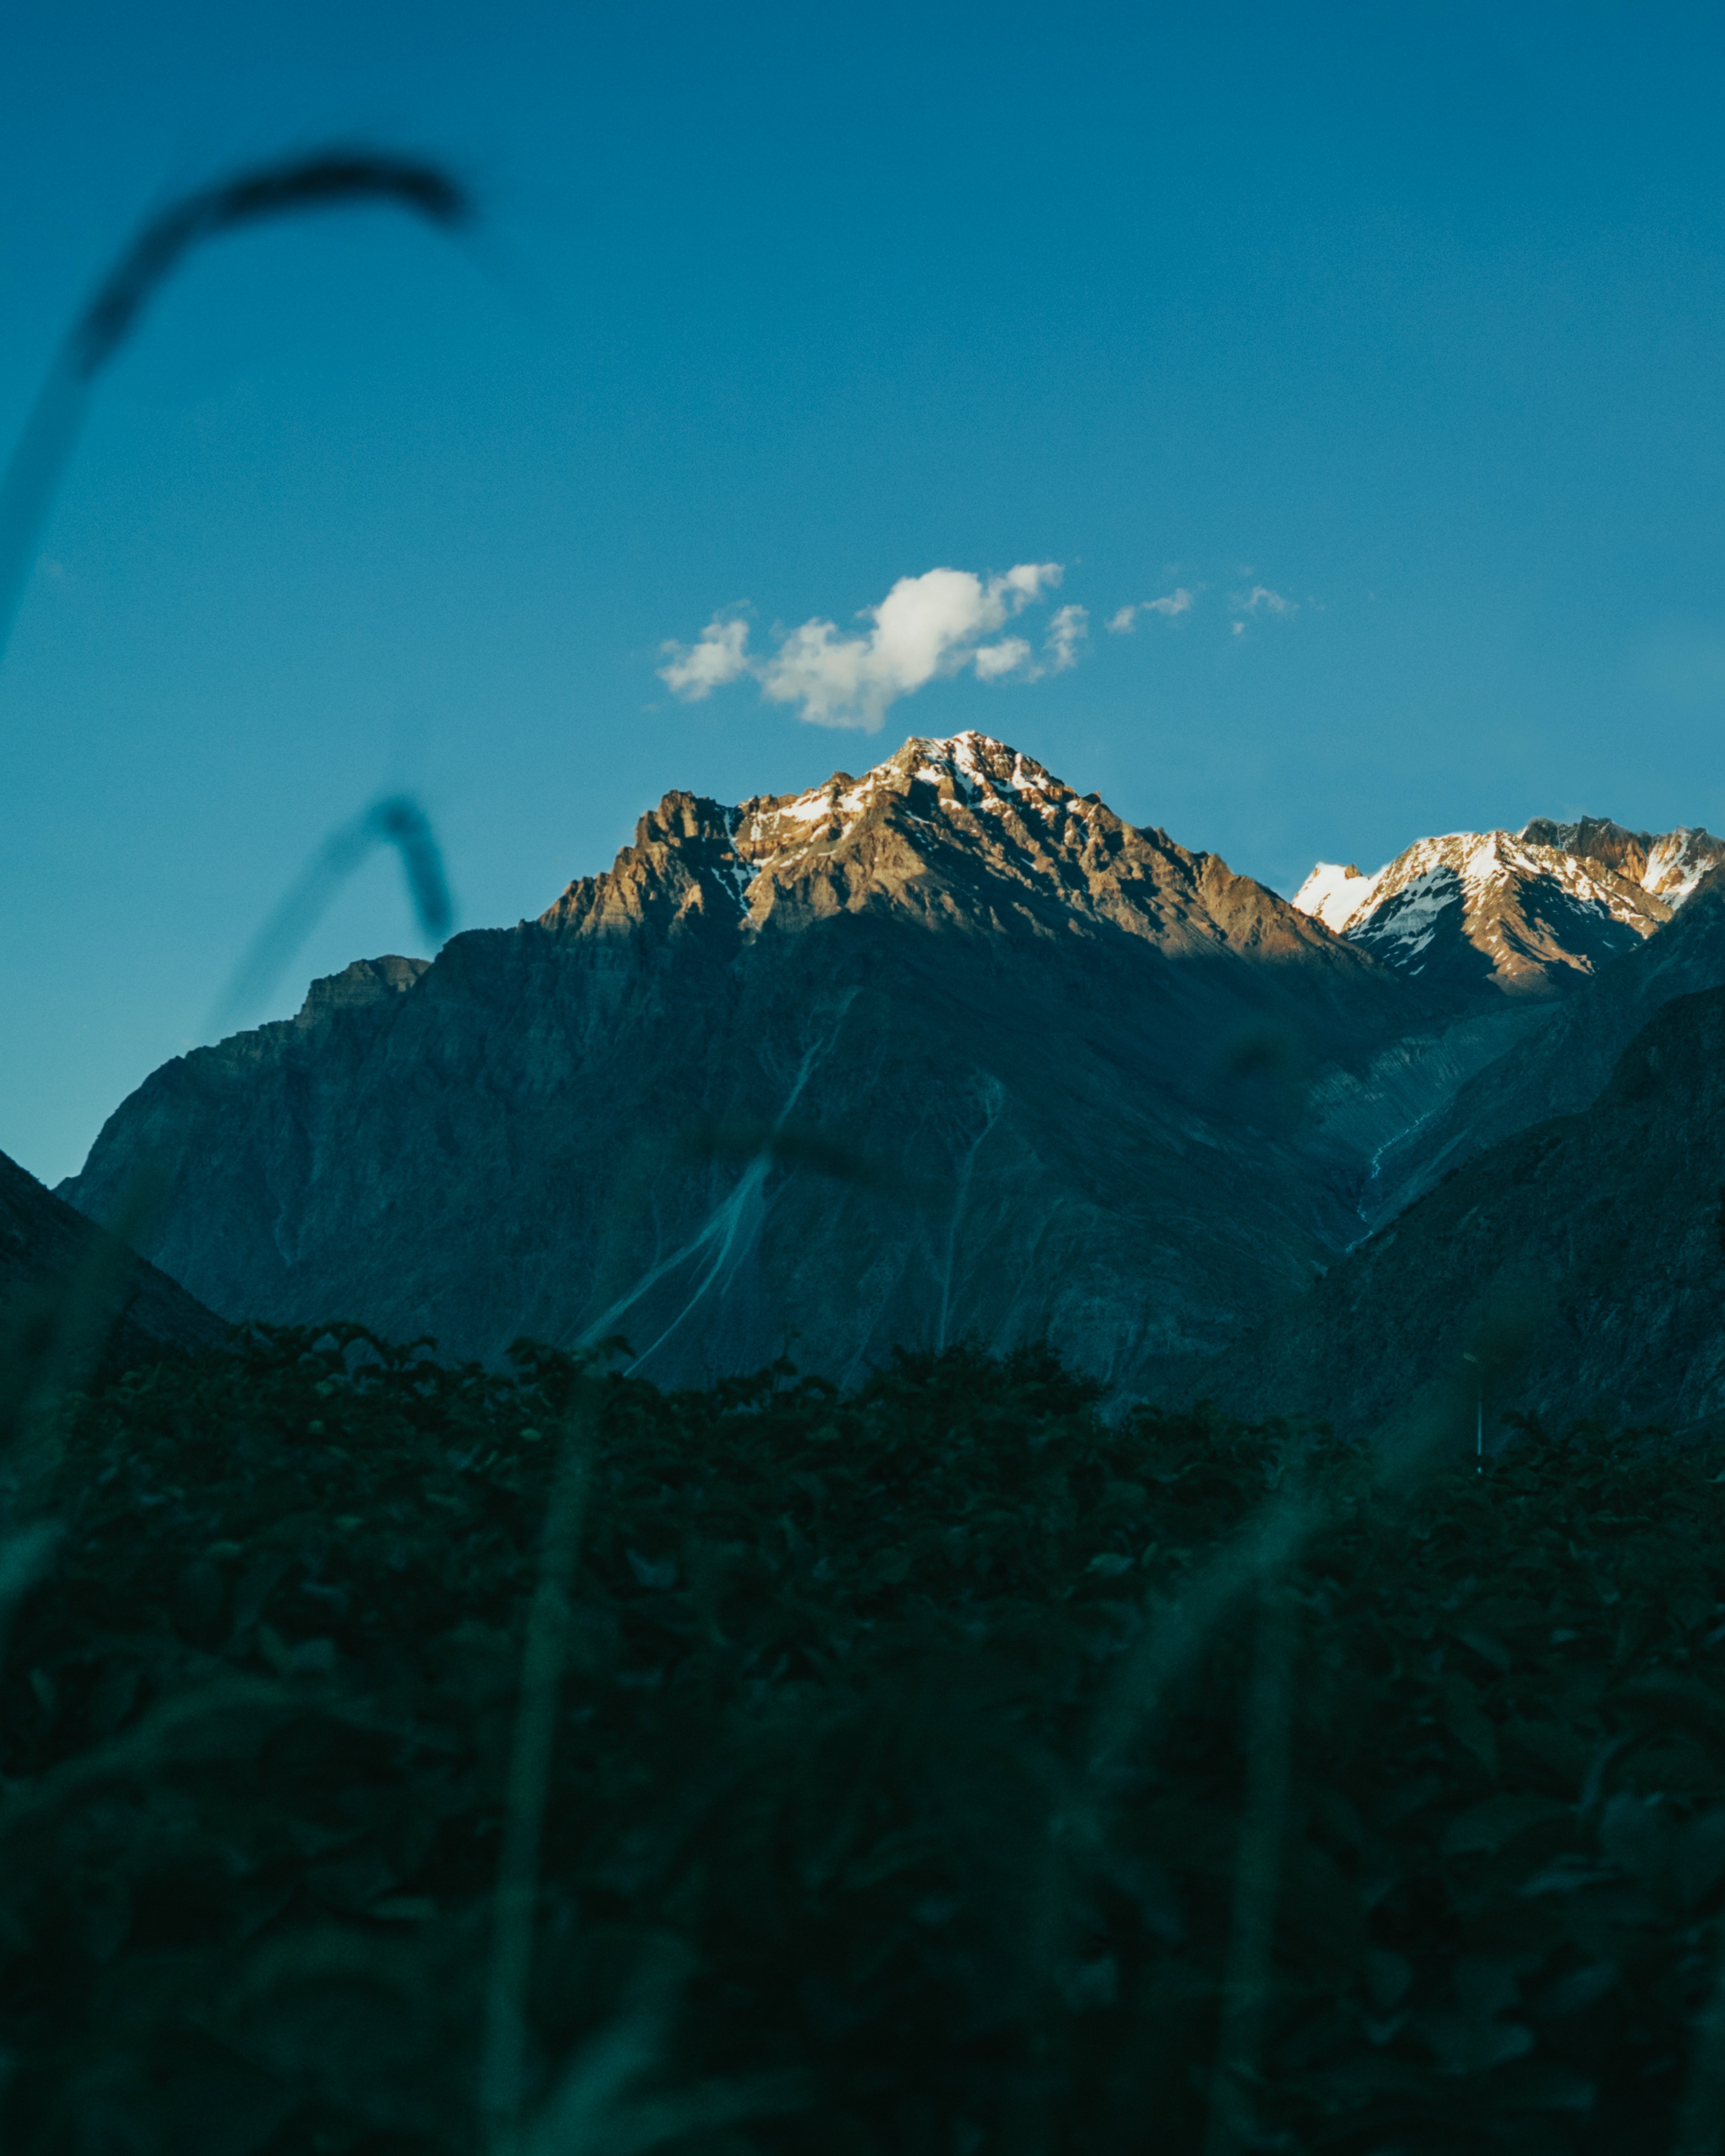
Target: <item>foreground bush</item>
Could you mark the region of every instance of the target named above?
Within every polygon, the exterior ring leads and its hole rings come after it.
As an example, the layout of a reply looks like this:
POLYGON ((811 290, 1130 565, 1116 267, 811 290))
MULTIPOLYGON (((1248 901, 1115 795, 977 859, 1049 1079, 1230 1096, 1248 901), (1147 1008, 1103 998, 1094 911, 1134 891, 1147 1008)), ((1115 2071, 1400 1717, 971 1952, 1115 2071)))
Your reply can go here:
POLYGON ((1719 1955, 1725 1840, 1725 1502, 1716 1459, 1584 1433, 1562 1444, 1532 1432, 1481 1473, 1461 1457, 1398 1494, 1373 1488, 1366 1462, 1289 1431, 1146 1413, 1111 1426, 1090 1390, 1044 1356, 909 1358, 850 1398, 784 1370, 692 1394, 609 1377, 592 1392, 564 1358, 524 1350, 515 1378, 449 1369, 346 1332, 254 1336, 231 1355, 157 1366, 66 1410, 57 1563, 13 1623, 0 1699, 0 2120, 8 2150, 246 2156, 323 2149, 389 2156, 483 2146, 475 2097, 510 1748, 541 1531, 560 1447, 583 1444, 586 1488, 531 1961, 529 2148, 843 2152, 1195 2151, 1230 2142, 1211 2108, 1218 2043, 1235 2045, 1234 2133, 1266 2147, 1344 2152, 1666 2149, 1719 1955), (1133 1699, 1143 1643, 1211 1551, 1298 1483, 1327 1519, 1271 1596, 1236 1598, 1159 1699, 1133 1699), (1243 1908, 1274 1919, 1261 2028, 1240 2006, 1243 1908))

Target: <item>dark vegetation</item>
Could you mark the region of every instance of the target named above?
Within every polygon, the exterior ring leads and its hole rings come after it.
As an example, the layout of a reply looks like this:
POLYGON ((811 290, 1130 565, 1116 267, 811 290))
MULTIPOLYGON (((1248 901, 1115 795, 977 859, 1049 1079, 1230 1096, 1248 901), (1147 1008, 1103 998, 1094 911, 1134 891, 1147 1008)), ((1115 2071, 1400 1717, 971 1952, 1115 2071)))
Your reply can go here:
POLYGON ((346 1329, 247 1335, 232 1352, 162 1361, 55 1406, 57 1556, 13 1618, 0 1691, 0 2122, 8 2151, 398 2156, 485 2145, 476 2095, 524 1636, 559 1456, 585 1488, 534 1919, 525 2148, 922 2152, 1662 2150, 1707 2055, 1725 1854, 1725 1504, 1716 1457, 1584 1428, 1561 1442, 1531 1429, 1477 1472, 1465 1438, 1418 1483, 1387 1487, 1370 1456, 1291 1430, 1143 1412, 1111 1425, 1090 1389, 1044 1355, 908 1357, 849 1398, 788 1368, 676 1395, 523 1347, 512 1377, 448 1368, 346 1329), (1291 1501, 1321 1518, 1271 1587, 1226 1600, 1172 1682, 1147 1686, 1142 1650, 1219 1545, 1291 1501), (1255 1910, 1273 1953, 1260 1996, 1250 1952, 1255 1910))

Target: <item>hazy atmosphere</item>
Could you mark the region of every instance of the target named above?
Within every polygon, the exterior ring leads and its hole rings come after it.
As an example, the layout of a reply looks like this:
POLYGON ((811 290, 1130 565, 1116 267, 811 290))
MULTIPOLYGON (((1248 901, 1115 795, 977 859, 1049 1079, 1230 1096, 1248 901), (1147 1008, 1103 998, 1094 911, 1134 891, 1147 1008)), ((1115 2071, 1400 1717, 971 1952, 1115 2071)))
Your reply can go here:
MULTIPOLYGON (((876 762, 906 736, 984 728, 1118 810, 1289 892, 1318 856, 1375 867, 1421 833, 1594 813, 1652 830, 1725 819, 1717 735, 1725 695, 1720 247, 1725 198, 1713 115, 1721 31, 1710 9, 1071 9, 362 7, 295 5, 15 10, 0 85, 0 167, 15 213, 0 233, 0 409, 17 428, 65 325, 115 250, 151 207, 244 159, 348 136, 437 155, 473 188, 480 219, 454 240, 387 213, 301 221, 209 246, 176 278, 104 380, 42 544, 0 680, 4 1146, 49 1181, 77 1168, 102 1120, 148 1070, 196 1040, 246 942, 325 833, 388 785, 417 791, 445 844, 462 926, 509 924, 598 868, 671 786, 732 801, 876 762)), ((422 948, 389 857, 372 861, 304 950, 274 1008, 354 957, 422 948)))

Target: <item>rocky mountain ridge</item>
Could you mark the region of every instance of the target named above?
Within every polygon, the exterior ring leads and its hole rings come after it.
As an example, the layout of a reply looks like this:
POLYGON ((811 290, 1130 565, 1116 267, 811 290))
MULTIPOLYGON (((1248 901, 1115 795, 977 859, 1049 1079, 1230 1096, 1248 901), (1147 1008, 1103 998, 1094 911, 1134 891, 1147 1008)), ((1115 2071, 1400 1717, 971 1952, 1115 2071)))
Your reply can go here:
POLYGON ((1568 825, 1538 819, 1520 831, 1463 832, 1418 840, 1370 876, 1348 865, 1318 863, 1295 896, 1296 906, 1385 963, 1462 1001, 1501 993, 1538 997, 1568 993, 1581 979, 1661 927, 1725 855, 1725 844, 1703 830, 1684 828, 1662 836, 1630 831, 1605 819, 1587 819, 1568 825))
POLYGON ((1574 1114, 1589 1106, 1605 1088, 1615 1063, 1638 1033, 1667 1002, 1725 984, 1725 862, 1687 893, 1682 911, 1656 937, 1602 965, 1555 1009, 1541 1014, 1514 1049, 1464 1076, 1450 1096, 1394 1136, 1376 1162, 1369 1217, 1373 1226, 1392 1219, 1453 1169, 1517 1132, 1557 1114, 1574 1114))
POLYGON ((1681 826, 1665 834, 1630 830, 1609 819, 1584 817, 1570 824, 1534 819, 1519 834, 1524 841, 1558 850, 1607 870, 1640 886, 1675 909, 1693 893, 1702 880, 1725 859, 1725 842, 1701 828, 1681 826))
POLYGON ((577 880, 540 918, 542 927, 581 935, 732 919, 748 934, 886 905, 942 927, 984 932, 1077 933, 1105 922, 1170 953, 1236 949, 1259 957, 1296 957, 1363 978, 1332 939, 1312 932, 1307 913, 1208 853, 1189 851, 1159 829, 1129 825, 1092 794, 1081 797, 1029 757, 973 731, 945 740, 913 739, 860 779, 841 771, 822 786, 793 796, 759 796, 732 808, 677 792, 668 794, 608 873, 577 880))
POLYGON ((170 1183, 150 1254, 228 1316, 357 1317, 392 1332, 436 1332, 448 1353, 495 1356, 521 1332, 561 1342, 625 1332, 650 1374, 669 1379, 761 1363, 794 1342, 808 1366, 851 1374, 898 1342, 1049 1332, 1076 1361, 1129 1387, 1161 1359, 1200 1353, 1322 1265, 1354 1219, 1333 1162, 1315 1164, 1297 1130, 1310 1075, 1359 1062, 1431 1016, 1419 989, 1218 858, 1127 822, 1003 744, 976 734, 911 742, 865 777, 732 806, 670 793, 605 875, 576 880, 538 921, 457 937, 428 969, 374 961, 317 988, 301 1014, 167 1064, 116 1112, 67 1194, 98 1214, 146 1156, 170 1183))
MULTIPOLYGON (((446 1353, 495 1358, 521 1332, 564 1345, 623 1333, 644 1373, 674 1383, 760 1365, 788 1347, 803 1366, 850 1379, 896 1345, 939 1344, 968 1332, 998 1347, 1039 1334, 1122 1392, 1169 1391, 1331 1269, 1434 1170, 1417 1143, 1467 1100, 1507 1101, 1569 1011, 1598 1007, 1601 1040, 1659 1001, 1643 963, 1670 947, 1671 993, 1725 980, 1692 869, 1720 844, 1692 831, 1666 843, 1602 823, 1421 842, 1378 875, 1366 906, 1308 885, 1294 903, 1155 827, 1137 827, 995 739, 912 740, 866 774, 731 805, 675 791, 645 816, 608 872, 576 879, 537 920, 455 937, 434 963, 369 960, 314 987, 300 1014, 165 1065, 115 1113, 67 1195, 98 1217, 147 1160, 169 1183, 149 1254, 227 1317, 360 1318, 388 1333, 436 1333, 446 1353)), ((1448 1162, 1491 1138, 1460 1122, 1448 1162)))

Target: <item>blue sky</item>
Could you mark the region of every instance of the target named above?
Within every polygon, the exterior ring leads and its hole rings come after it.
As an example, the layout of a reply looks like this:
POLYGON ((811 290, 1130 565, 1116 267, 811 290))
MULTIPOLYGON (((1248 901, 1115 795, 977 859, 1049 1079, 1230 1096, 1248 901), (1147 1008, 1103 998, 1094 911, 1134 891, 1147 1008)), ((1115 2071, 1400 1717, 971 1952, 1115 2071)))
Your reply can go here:
MULTIPOLYGON (((641 809, 675 784, 732 800, 865 767, 907 735, 983 726, 1120 809, 1289 891, 1317 856, 1377 864, 1419 834, 1586 810, 1652 827, 1725 821, 1725 176, 1717 121, 1725 47, 1717 10, 1649 8, 772 7, 166 3, 152 9, 66 4, 13 12, 0 90, 1 428, 16 429, 69 317, 141 214, 239 162, 343 136, 448 157, 481 195, 484 223, 458 244, 383 213, 301 223, 210 246, 168 290, 102 384, 0 673, 2 1147, 50 1180, 74 1168, 103 1117, 149 1070, 193 1040, 246 942, 322 835, 386 785, 415 788, 444 836, 465 925, 514 921, 609 860, 641 809), (899 581, 947 567, 987 582, 1021 564, 1060 566, 986 634, 1031 647, 995 680, 947 670, 884 707, 875 734, 814 724, 747 675, 690 702, 659 679, 665 647, 746 606, 750 652, 770 676, 782 637, 817 621, 851 639, 899 581), (1059 606, 1086 610, 1070 666, 1043 648, 1059 606), (1117 610, 1183 590, 1193 603, 1107 633, 1117 610)), ((355 956, 418 947, 393 862, 377 859, 347 889, 277 1000, 355 956)))

